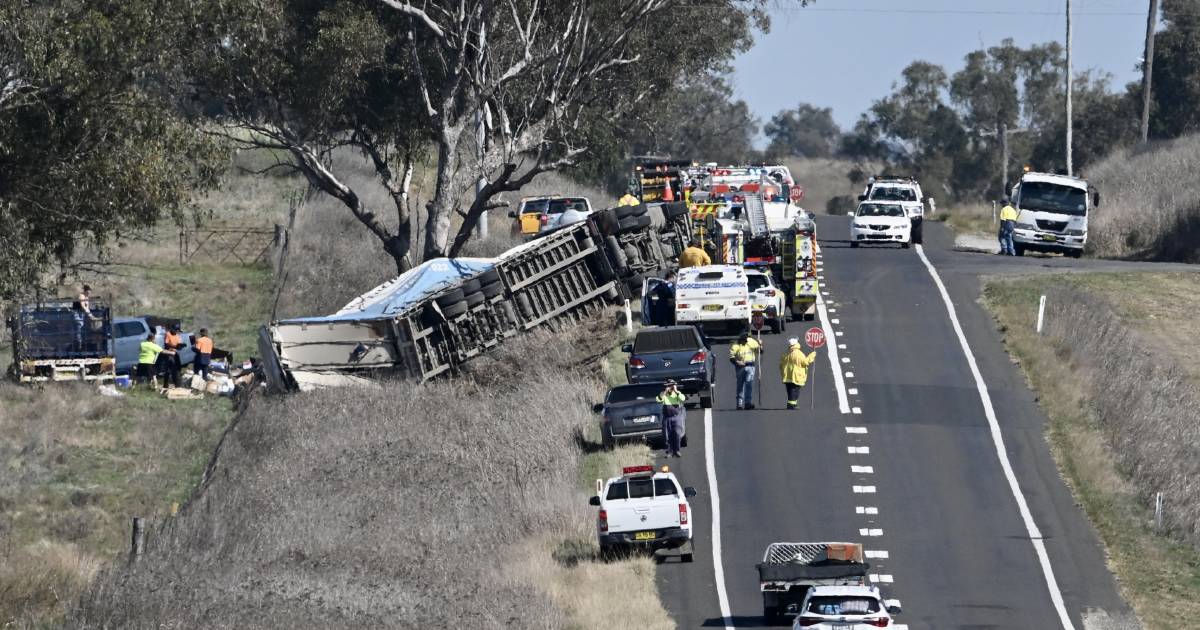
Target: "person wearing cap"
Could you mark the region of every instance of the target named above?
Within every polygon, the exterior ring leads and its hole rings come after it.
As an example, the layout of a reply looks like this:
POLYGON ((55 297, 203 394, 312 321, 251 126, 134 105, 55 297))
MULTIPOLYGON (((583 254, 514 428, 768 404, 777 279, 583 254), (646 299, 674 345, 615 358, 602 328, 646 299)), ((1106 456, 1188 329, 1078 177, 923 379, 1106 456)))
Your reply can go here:
POLYGON ((680 450, 685 429, 685 422, 686 412, 685 407, 686 395, 679 391, 676 381, 667 379, 663 392, 655 399, 663 405, 663 419, 666 447, 666 457, 681 457, 680 450))
POLYGON ((193 365, 193 371, 207 381, 209 377, 210 371, 211 358, 213 350, 213 341, 210 337, 206 328, 201 328, 199 337, 195 340, 195 357, 193 365))
POLYGON ((736 393, 736 406, 738 410, 755 408, 752 402, 753 398, 753 386, 758 355, 762 348, 761 344, 747 333, 742 333, 739 337, 738 342, 731 345, 730 352, 730 360, 735 367, 737 376, 736 393))
POLYGON ((1010 198, 1006 196, 1002 200, 1003 205, 999 214, 999 232, 998 236, 1000 243, 1000 250, 999 255, 1016 256, 1013 240, 1015 225, 1019 212, 1012 206, 1010 198))
POLYGON ((639 205, 640 201, 633 193, 633 189, 631 188, 626 191, 625 195, 620 198, 618 202, 618 207, 627 206, 632 206, 639 205))
POLYGON ((787 393, 787 409, 797 409, 801 390, 807 382, 807 369, 815 361, 816 351, 805 354, 798 338, 789 338, 788 347, 781 359, 781 377, 787 393))

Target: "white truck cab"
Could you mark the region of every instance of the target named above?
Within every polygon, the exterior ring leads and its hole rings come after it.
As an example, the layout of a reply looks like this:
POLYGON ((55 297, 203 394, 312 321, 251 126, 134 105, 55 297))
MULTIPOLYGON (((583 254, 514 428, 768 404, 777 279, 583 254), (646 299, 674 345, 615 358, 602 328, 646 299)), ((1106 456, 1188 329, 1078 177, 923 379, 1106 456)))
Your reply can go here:
POLYGON ((918 181, 910 176, 881 175, 870 178, 863 194, 858 197, 859 201, 895 202, 901 204, 911 222, 911 242, 917 244, 923 243, 923 219, 925 212, 925 201, 929 202, 932 210, 934 199, 925 197, 918 181))
POLYGON ((1015 253, 1022 256, 1026 251, 1060 252, 1067 256, 1081 257, 1087 238, 1089 213, 1100 204, 1099 193, 1090 187, 1086 180, 1070 176, 1031 172, 1026 172, 1012 190, 1012 201, 1019 212, 1013 237, 1015 253))
POLYGON ((732 265, 709 265, 679 269, 676 285, 676 323, 696 325, 708 330, 721 330, 733 334, 739 334, 749 329, 751 310, 747 274, 743 267, 732 265))
POLYGON ((695 488, 681 486, 674 474, 665 466, 658 470, 649 465, 623 467, 621 476, 596 481, 596 495, 591 498, 590 505, 598 507, 597 528, 600 550, 606 554, 620 548, 644 548, 655 552, 672 551, 678 554, 682 562, 693 562, 692 533, 692 514, 688 498, 696 496, 695 488))

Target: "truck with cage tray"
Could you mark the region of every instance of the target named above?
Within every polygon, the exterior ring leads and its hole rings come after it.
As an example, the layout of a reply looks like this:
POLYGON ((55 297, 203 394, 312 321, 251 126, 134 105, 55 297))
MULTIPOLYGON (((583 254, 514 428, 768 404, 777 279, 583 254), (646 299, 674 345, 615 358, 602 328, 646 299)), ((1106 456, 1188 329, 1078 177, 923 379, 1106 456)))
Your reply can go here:
POLYGON ((762 561, 756 565, 763 601, 763 616, 768 623, 782 623, 798 614, 809 589, 818 586, 861 586, 866 584, 869 566, 865 561, 862 544, 839 542, 775 542, 767 546, 762 561))
POLYGON ((15 381, 25 383, 63 381, 113 381, 115 374, 111 310, 103 300, 92 298, 86 309, 78 302, 67 299, 42 300, 20 305, 7 323, 12 336, 13 360, 10 375, 15 381))

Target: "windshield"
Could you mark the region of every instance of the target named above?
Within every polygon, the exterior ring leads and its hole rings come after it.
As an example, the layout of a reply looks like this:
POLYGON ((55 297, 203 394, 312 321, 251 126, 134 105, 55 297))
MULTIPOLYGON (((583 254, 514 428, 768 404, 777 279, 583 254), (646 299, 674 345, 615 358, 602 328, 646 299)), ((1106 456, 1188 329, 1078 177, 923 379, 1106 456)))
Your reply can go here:
POLYGON ((901 206, 894 204, 874 204, 866 203, 861 205, 858 210, 857 216, 862 217, 879 216, 900 217, 904 216, 904 212, 901 206))
POLYGON ((1047 182, 1023 182, 1020 186, 1018 204, 1021 209, 1045 211, 1077 216, 1082 216, 1086 214, 1087 193, 1084 189, 1047 182))
POLYGON ((880 605, 877 599, 866 597, 840 596, 816 596, 809 600, 807 612, 822 615, 863 615, 876 613, 880 611, 880 605))
POLYGON ((523 203, 521 211, 522 214, 531 213, 541 213, 545 212, 549 204, 549 200, 541 199, 539 200, 530 200, 523 203))
POLYGON ((555 199, 549 201, 549 205, 548 214, 560 214, 570 210, 581 212, 587 212, 587 207, 586 203, 583 199, 577 198, 565 198, 563 199, 555 199))
POLYGON ((634 354, 661 352, 672 352, 694 350, 699 348, 695 330, 691 327, 686 328, 646 329, 639 332, 634 342, 634 354))
POLYGON ((759 289, 766 288, 770 285, 767 276, 760 274, 747 274, 748 289, 751 293, 759 289))
POLYGON ((654 401, 664 388, 664 384, 656 383, 651 385, 646 385, 626 386, 613 388, 608 394, 607 402, 611 404, 616 403, 622 403, 638 401, 654 401))
POLYGON ((871 191, 869 199, 874 200, 883 200, 912 202, 917 201, 916 195, 914 190, 910 188, 896 187, 886 187, 874 186, 871 191))

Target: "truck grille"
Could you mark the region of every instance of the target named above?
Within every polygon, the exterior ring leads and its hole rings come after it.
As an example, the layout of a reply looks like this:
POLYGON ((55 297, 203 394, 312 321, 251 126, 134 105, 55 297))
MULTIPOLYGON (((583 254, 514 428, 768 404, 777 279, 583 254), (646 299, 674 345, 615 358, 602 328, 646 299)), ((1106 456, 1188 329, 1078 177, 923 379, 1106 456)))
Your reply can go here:
POLYGON ((1037 219, 1036 223, 1039 229, 1046 231, 1057 232, 1062 232, 1066 229, 1067 223, 1066 221, 1057 221, 1037 219))
POLYGON ((887 225, 872 224, 867 226, 874 230, 881 231, 886 231, 890 227, 887 225))

